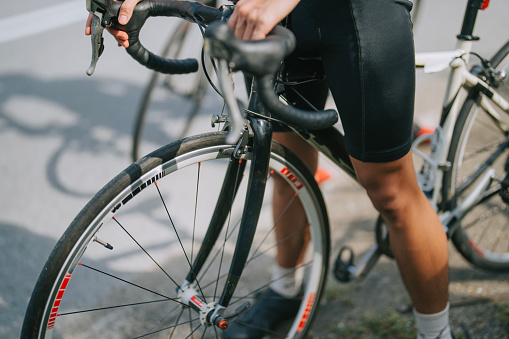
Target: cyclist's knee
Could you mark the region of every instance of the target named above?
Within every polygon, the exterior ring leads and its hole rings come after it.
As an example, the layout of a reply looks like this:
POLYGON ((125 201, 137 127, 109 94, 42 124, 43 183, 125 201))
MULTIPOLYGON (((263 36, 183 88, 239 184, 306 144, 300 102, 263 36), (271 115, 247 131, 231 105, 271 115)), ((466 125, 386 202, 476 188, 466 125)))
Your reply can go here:
POLYGON ((405 158, 389 163, 383 163, 379 164, 373 163, 362 163, 354 160, 358 179, 361 184, 365 189, 374 206, 386 220, 390 224, 398 225, 405 216, 414 200, 420 192, 415 176, 411 159, 405 158))
POLYGON ((400 187, 390 186, 385 186, 381 187, 366 187, 366 190, 371 201, 376 210, 382 215, 387 222, 394 225, 398 225, 402 215, 405 211, 407 202, 406 195, 401 189, 400 187))

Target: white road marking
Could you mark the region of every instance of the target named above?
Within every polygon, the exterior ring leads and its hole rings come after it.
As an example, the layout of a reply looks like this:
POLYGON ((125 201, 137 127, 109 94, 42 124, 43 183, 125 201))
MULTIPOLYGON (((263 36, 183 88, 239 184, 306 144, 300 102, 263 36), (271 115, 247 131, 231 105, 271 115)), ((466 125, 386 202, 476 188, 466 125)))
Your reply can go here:
POLYGON ((85 5, 85 1, 81 0, 72 0, 61 4, 29 12, 22 14, 0 19, 0 43, 12 41, 41 33, 80 21, 82 21, 84 26, 88 14, 85 5))

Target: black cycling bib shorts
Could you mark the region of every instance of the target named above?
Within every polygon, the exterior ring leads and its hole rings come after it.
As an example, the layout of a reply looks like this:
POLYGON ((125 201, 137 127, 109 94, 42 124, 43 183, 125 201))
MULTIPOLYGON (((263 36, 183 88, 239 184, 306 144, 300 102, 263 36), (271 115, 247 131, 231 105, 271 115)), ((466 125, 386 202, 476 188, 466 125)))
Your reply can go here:
MULTIPOLYGON (((411 150, 415 86, 415 62, 413 36, 410 14, 412 3, 407 0, 302 0, 289 17, 288 25, 297 38, 297 50, 286 60, 285 73, 299 73, 302 59, 321 58, 326 81, 313 82, 298 86, 297 90, 305 95, 306 99, 319 109, 323 109, 329 87, 337 107, 345 133, 346 148, 353 158, 366 162, 386 162, 398 160, 411 150)), ((291 91, 287 90, 289 100, 297 102, 297 106, 306 106, 291 91)))

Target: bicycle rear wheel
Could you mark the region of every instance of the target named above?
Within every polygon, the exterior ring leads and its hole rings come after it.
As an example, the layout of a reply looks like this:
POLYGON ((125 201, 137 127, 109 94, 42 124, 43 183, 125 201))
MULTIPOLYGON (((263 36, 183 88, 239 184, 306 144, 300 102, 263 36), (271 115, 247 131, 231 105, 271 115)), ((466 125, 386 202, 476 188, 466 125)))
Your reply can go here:
MULTIPOLYGON (((136 116, 133 134, 132 153, 132 158, 134 162, 150 151, 168 143, 168 140, 177 140, 187 136, 192 123, 200 110, 208 85, 202 64, 196 73, 180 75, 170 75, 153 72, 150 80, 144 90, 136 116)), ((197 25, 186 21, 182 21, 170 38, 162 53, 163 57, 170 59, 188 58, 191 53, 195 58, 199 58, 199 51, 194 47, 202 44, 196 44, 196 39, 202 39, 197 25)))
MULTIPOLYGON (((509 155, 509 129, 509 115, 499 109, 499 116, 495 118, 482 108, 479 96, 469 95, 464 103, 455 126, 448 157, 453 166, 450 171, 445 172, 444 181, 445 195, 450 201, 450 205, 452 209, 458 206, 469 197, 482 198, 460 221, 460 225, 452 236, 453 243, 461 254, 474 265, 487 270, 504 271, 509 271, 509 212, 508 205, 504 202, 499 194, 500 188, 500 182, 506 175, 505 165, 509 155), (489 180, 490 172, 496 179, 489 180), (481 190, 471 194, 477 188, 481 190)), ((492 66, 497 70, 503 70, 509 75, 509 42, 495 56, 492 60, 492 66)), ((509 101, 509 79, 505 78, 498 86, 497 93, 509 101)))
MULTIPOLYGON (((102 189, 78 215, 55 247, 43 269, 29 303, 22 331, 22 338, 160 338, 219 338, 221 329, 203 326, 198 313, 182 303, 177 289, 189 275, 191 263, 196 262, 198 249, 206 244, 215 246, 205 264, 197 275, 197 290, 207 303, 217 301, 224 286, 237 235, 248 177, 241 179, 250 164, 250 154, 241 162, 226 155, 234 146, 225 143, 225 133, 212 133, 185 139, 166 146, 130 166, 102 189), (210 242, 210 235, 205 235, 217 203, 222 200, 223 206, 231 206, 223 215, 224 226, 217 242, 210 242), (228 184, 236 190, 236 194, 224 193, 223 180, 227 168, 230 168, 228 184)), ((329 226, 324 202, 318 187, 311 174, 295 155, 277 143, 273 142, 267 190, 253 244, 242 276, 225 314, 230 314, 247 300, 252 303, 256 294, 267 287, 271 280, 270 268, 275 253, 274 224, 270 200, 271 180, 272 176, 280 176, 292 186, 296 193, 288 203, 301 202, 307 215, 307 223, 296 230, 295 234, 308 233, 310 242, 302 263, 296 269, 304 274, 304 294, 298 316, 273 334, 273 338, 303 338, 317 309, 326 278, 329 254, 329 226)))

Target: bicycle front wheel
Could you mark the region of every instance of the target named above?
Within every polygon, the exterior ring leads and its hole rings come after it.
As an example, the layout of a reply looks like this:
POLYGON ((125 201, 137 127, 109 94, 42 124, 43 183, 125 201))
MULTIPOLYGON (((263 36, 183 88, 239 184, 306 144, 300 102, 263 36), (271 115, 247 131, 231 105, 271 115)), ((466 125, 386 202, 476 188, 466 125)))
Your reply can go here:
MULTIPOLYGON (((509 208, 500 195, 500 183, 507 173, 506 165, 509 155, 508 143, 509 139, 509 117, 507 113, 499 110, 496 115, 489 114, 483 107, 480 96, 469 95, 464 103, 455 126, 448 158, 452 165, 451 170, 446 172, 444 178, 444 188, 450 190, 444 194, 450 203, 451 210, 465 202, 469 206, 468 199, 478 199, 474 206, 465 207, 465 214, 459 222, 459 226, 452 236, 453 243, 460 253, 474 265, 487 270, 504 271, 509 271, 509 208)), ((498 71, 503 71, 509 75, 509 42, 495 56, 492 60, 492 66, 498 71)), ((496 92, 509 101, 509 78, 500 81, 496 92)))
MULTIPOLYGON (((168 145, 131 165, 102 189, 79 214, 57 244, 44 267, 31 298, 23 326, 22 338, 221 338, 219 327, 204 325, 195 309, 184 303, 179 289, 191 273, 197 277, 193 285, 207 304, 217 302, 224 287, 238 232, 248 177, 242 178, 250 165, 251 153, 245 154, 243 161, 229 157, 234 146, 225 143, 225 133, 218 132, 189 138, 168 145), (200 271, 192 272, 190 267, 197 262, 199 248, 213 246, 200 271), (216 242, 208 231, 220 220, 222 228, 216 242)), ((224 315, 231 314, 247 300, 253 303, 255 295, 271 283, 271 267, 277 244, 273 236, 275 223, 281 216, 273 216, 270 200, 271 180, 276 176, 283 178, 296 192, 286 205, 300 201, 306 213, 307 221, 283 241, 289 241, 295 236, 305 234, 310 243, 297 269, 304 275, 304 293, 298 315, 271 335, 275 338, 303 338, 317 309, 327 273, 329 253, 329 227, 324 202, 313 176, 296 156, 279 144, 273 142, 267 190, 253 244, 242 275, 224 315)))

